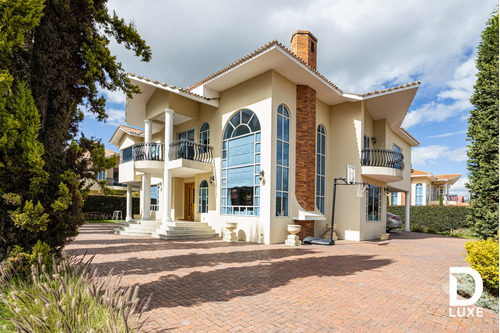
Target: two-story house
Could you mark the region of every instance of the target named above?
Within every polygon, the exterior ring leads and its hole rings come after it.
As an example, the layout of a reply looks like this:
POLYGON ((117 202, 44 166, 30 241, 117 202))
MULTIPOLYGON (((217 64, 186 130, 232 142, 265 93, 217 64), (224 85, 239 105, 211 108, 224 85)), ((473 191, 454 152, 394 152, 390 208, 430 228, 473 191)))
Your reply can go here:
MULTIPOLYGON (((358 197, 359 185, 339 186, 336 196, 335 221, 339 239, 358 240, 374 239, 386 230, 386 192, 410 192, 411 147, 420 143, 401 127, 420 83, 415 82, 388 89, 362 94, 345 92, 319 73, 316 69, 318 40, 309 31, 296 31, 291 38, 291 50, 274 40, 250 54, 185 89, 129 73, 129 78, 140 87, 141 93, 126 99, 126 121, 128 125, 143 128, 144 132, 120 126, 109 141, 121 151, 119 182, 127 185, 129 199, 133 185, 141 185, 141 214, 139 223, 152 235, 161 237, 175 220, 205 222, 221 235, 225 222, 238 222, 238 237, 242 240, 264 243, 281 243, 287 238, 287 224, 302 224, 302 235, 321 235, 331 220, 334 178, 346 177, 347 169, 357 182, 370 184, 358 197), (157 197, 158 207, 151 208, 151 196, 157 197)), ((130 198, 127 213, 127 220, 132 220, 130 198)))

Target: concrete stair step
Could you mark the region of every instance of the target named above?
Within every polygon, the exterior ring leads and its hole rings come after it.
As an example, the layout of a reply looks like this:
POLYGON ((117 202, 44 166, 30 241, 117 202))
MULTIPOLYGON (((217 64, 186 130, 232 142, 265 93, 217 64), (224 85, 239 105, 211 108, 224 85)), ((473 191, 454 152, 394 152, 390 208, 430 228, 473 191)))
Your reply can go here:
POLYGON ((170 235, 158 234, 154 234, 153 237, 164 239, 197 239, 214 238, 218 238, 219 236, 220 235, 213 233, 215 234, 184 234, 170 235))
POLYGON ((160 221, 144 220, 142 220, 138 223, 141 225, 148 226, 158 226, 158 227, 163 223, 160 221))
POLYGON ((118 231, 117 235, 118 233, 119 235, 132 236, 136 236, 147 237, 151 237, 153 233, 152 232, 148 232, 132 231, 124 230, 126 231, 118 231))
POLYGON ((174 221, 170 222, 167 222, 163 225, 175 227, 190 226, 208 226, 208 223, 206 222, 189 222, 178 221, 174 221))
POLYGON ((200 230, 184 230, 171 229, 167 230, 157 230, 156 233, 161 234, 171 235, 184 234, 190 234, 188 235, 197 234, 203 235, 206 234, 211 234, 215 233, 212 229, 200 230))

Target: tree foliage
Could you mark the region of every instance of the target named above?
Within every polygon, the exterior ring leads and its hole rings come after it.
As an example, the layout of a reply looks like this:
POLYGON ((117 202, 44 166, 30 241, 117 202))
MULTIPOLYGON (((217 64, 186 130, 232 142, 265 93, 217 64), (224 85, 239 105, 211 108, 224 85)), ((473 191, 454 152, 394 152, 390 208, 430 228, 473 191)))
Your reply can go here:
POLYGON ((477 80, 474 88, 474 92, 470 100, 474 107, 470 112, 467 138, 470 142, 467 153, 468 157, 469 182, 468 187, 471 192, 471 208, 469 209, 468 222, 478 236, 485 238, 493 237, 498 232, 499 214, 498 207, 499 197, 499 94, 499 17, 498 10, 489 20, 485 29, 482 34, 482 40, 479 46, 476 63, 478 69, 477 80))
POLYGON ((77 130, 83 118, 82 108, 96 115, 99 120, 106 120, 105 99, 101 93, 102 89, 124 91, 128 96, 140 91, 131 83, 121 65, 108 49, 111 37, 132 51, 145 62, 151 59, 151 50, 141 38, 132 23, 128 24, 114 13, 109 13, 105 0, 12 0, 0 2, 0 107, 0 178, 0 261, 4 259, 15 244, 29 250, 40 240, 48 244, 55 254, 77 233, 77 227, 84 222, 82 208, 90 180, 97 181, 97 173, 113 166, 116 158, 106 159, 103 145, 92 138, 87 138, 77 130))

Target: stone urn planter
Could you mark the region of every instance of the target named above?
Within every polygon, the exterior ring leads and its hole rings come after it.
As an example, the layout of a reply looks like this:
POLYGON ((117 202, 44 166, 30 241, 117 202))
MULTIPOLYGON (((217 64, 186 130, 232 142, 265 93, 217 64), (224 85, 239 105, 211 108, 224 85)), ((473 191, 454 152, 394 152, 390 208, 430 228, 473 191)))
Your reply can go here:
POLYGON ((390 234, 388 233, 379 233, 380 240, 384 241, 385 240, 389 240, 389 238, 390 234))
POLYGON ((301 243, 299 237, 300 236, 295 235, 301 230, 301 226, 300 225, 291 224, 287 225, 287 227, 288 232, 292 235, 288 235, 287 240, 286 238, 285 244, 291 246, 297 246, 301 245, 301 243))
POLYGON ((237 242, 238 240, 236 233, 234 231, 237 227, 237 223, 233 222, 226 222, 225 224, 225 228, 226 230, 224 234, 223 240, 229 242, 237 242))

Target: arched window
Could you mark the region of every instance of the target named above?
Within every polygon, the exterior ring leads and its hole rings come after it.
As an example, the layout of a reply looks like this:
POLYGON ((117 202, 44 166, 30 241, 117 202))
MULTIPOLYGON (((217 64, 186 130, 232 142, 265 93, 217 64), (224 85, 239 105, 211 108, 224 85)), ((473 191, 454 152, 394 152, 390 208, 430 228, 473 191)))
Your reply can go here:
POLYGON ((232 116, 226 125, 223 137, 222 156, 221 209, 221 214, 236 215, 260 215, 260 181, 259 177, 260 171, 261 147, 261 130, 258 118, 253 112, 247 109, 243 109, 232 116))
POLYGON ((316 142, 317 146, 316 155, 316 206, 324 215, 325 211, 325 192, 326 170, 326 133, 325 129, 323 125, 319 125, 317 129, 317 138, 316 142))
POLYGON ((416 184, 415 200, 415 204, 418 205, 423 205, 423 186, 421 183, 417 183, 419 184, 416 184))
POLYGON ((205 122, 201 125, 200 130, 199 139, 199 143, 203 145, 209 145, 210 143, 210 129, 209 124, 205 122))
POLYGON ((290 121, 288 109, 283 105, 278 106, 277 119, 277 145, 276 190, 276 216, 288 216, 288 203, 289 181, 289 123, 290 121))
POLYGON ((199 197, 198 208, 199 206, 198 212, 201 213, 207 213, 208 211, 208 184, 206 180, 202 180, 199 186, 199 197))

